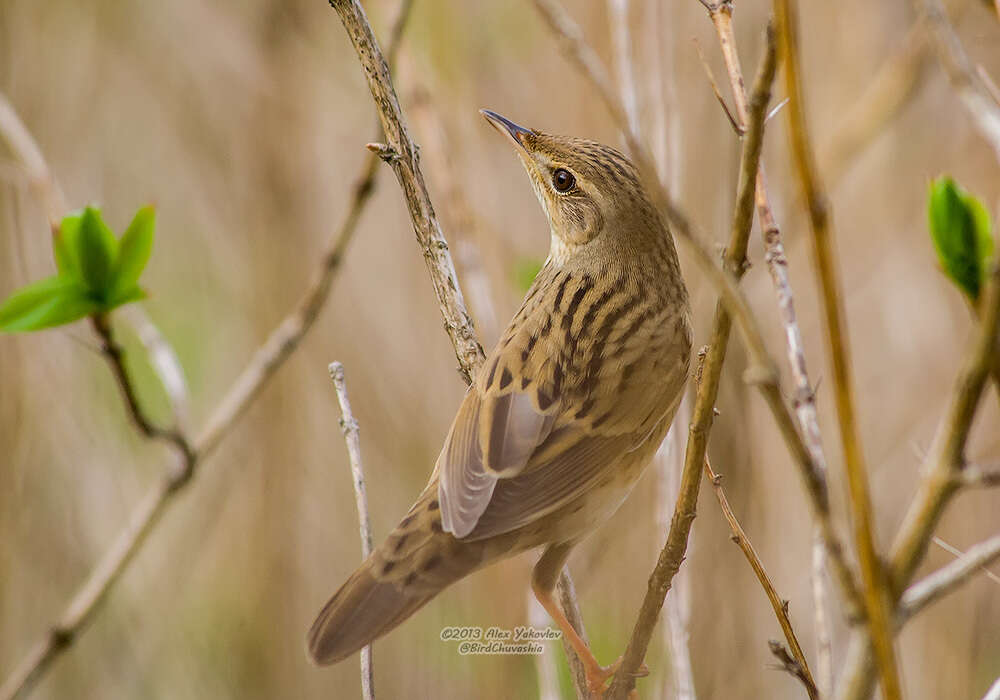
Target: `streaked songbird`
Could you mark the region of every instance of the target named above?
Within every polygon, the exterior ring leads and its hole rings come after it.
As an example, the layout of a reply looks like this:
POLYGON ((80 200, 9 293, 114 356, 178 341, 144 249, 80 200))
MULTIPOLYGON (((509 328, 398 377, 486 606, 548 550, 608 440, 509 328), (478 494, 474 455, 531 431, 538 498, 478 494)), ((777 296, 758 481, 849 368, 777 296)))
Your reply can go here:
POLYGON ((532 574, 532 590, 583 661, 591 692, 599 694, 618 663, 602 668, 553 598, 556 581, 573 547, 617 511, 658 448, 671 423, 688 377, 691 337, 689 302, 672 238, 646 193, 631 161, 616 150, 589 140, 551 135, 519 126, 488 109, 482 115, 510 141, 522 162, 551 225, 551 251, 513 320, 478 372, 462 401, 425 490, 386 540, 356 570, 320 612, 308 635, 309 656, 320 665, 338 662, 396 627, 449 585, 483 567, 531 548, 544 548, 532 574))

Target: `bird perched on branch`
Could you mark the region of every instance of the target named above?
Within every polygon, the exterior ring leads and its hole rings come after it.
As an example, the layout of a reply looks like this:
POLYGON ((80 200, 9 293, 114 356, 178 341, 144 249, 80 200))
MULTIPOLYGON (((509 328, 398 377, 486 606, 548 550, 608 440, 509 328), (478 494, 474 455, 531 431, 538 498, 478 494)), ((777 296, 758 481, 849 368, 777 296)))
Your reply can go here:
POLYGON ((601 667, 552 597, 556 581, 573 547, 617 510, 658 448, 675 414, 688 375, 691 335, 689 303, 672 238, 644 190, 635 166, 617 150, 588 140, 551 135, 519 126, 492 111, 482 110, 487 120, 511 141, 524 166, 551 225, 551 251, 512 322, 479 371, 460 406, 427 486, 387 540, 363 562, 320 612, 308 635, 309 656, 320 665, 340 661, 396 627, 449 585, 480 568, 530 548, 545 547, 532 575, 533 591, 584 663, 591 692, 599 693, 617 665, 601 667))

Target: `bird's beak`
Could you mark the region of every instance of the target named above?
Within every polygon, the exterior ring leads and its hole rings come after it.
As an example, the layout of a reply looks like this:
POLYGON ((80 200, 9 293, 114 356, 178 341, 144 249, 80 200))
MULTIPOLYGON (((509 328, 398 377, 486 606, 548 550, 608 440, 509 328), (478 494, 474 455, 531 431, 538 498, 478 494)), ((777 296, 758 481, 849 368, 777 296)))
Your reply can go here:
POLYGON ((532 134, 532 130, 525 128, 490 110, 482 109, 480 111, 490 124, 507 137, 521 150, 527 152, 527 148, 523 138, 532 134))

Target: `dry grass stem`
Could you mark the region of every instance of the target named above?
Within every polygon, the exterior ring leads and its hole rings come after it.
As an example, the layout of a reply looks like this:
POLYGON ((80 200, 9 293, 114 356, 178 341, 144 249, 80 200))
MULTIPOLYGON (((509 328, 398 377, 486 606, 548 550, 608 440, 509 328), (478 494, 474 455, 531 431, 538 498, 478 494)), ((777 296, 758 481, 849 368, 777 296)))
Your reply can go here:
POLYGON ((908 587, 900 597, 897 621, 901 625, 928 606, 954 590, 977 573, 984 573, 995 580, 999 580, 986 567, 1000 559, 1000 534, 971 547, 964 553, 960 552, 957 559, 908 587))

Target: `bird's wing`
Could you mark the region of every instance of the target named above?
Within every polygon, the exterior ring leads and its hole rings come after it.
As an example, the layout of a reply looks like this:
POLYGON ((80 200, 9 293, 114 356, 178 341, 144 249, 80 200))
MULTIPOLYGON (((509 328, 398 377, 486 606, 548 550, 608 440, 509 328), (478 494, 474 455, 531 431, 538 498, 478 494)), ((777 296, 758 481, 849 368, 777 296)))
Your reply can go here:
POLYGON ((512 382, 508 381, 501 390, 497 384, 481 391, 477 385, 470 388, 457 414, 438 460, 439 494, 443 528, 461 538, 473 530, 490 501, 498 480, 507 479, 523 471, 535 450, 548 437, 557 415, 554 406, 547 411, 540 410, 532 393, 510 389, 512 382))
POLYGON ((647 429, 659 419, 648 395, 656 393, 634 381, 619 387, 615 398, 603 396, 600 404, 609 409, 608 401, 623 405, 625 414, 641 409, 651 420, 610 420, 596 428, 593 420, 578 420, 579 403, 567 408, 561 400, 559 374, 548 361, 537 364, 518 362, 521 353, 508 352, 502 345, 488 358, 481 376, 465 396, 438 460, 439 494, 443 528, 457 537, 479 539, 514 530, 553 511, 590 489, 605 471, 647 435, 635 432, 644 423, 647 429))

